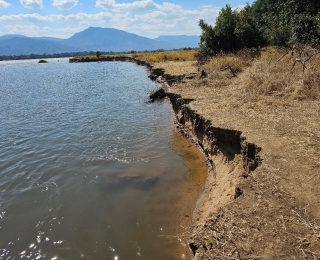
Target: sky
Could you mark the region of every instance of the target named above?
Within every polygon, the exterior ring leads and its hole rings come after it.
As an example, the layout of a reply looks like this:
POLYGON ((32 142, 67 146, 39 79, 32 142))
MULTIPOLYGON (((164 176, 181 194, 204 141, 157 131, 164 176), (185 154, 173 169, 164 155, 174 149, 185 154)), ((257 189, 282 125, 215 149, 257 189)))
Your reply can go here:
POLYGON ((49 37, 68 38, 74 34, 90 27, 114 28, 151 38, 155 38, 161 35, 200 35, 201 31, 198 25, 199 19, 203 19, 210 24, 214 24, 220 10, 228 4, 233 8, 241 8, 247 3, 252 4, 252 0, 186 0, 167 0, 165 1, 155 0, 45 0, 0 0, 0 36, 8 34, 20 34, 32 37, 45 36, 49 37))

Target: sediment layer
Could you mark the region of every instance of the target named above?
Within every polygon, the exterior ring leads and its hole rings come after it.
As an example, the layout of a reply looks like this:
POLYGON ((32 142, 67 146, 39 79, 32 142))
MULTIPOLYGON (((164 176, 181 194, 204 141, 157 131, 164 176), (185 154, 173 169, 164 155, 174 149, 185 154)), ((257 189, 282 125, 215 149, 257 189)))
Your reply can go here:
MULTIPOLYGON (((262 149, 255 144, 247 142, 241 131, 216 127, 212 125, 211 121, 206 119, 188 106, 192 99, 183 99, 180 95, 170 92, 170 87, 173 82, 178 82, 191 75, 173 76, 165 74, 163 70, 159 69, 155 70, 151 70, 151 74, 150 78, 154 80, 162 81, 168 98, 169 98, 176 116, 176 125, 181 134, 190 140, 204 152, 209 167, 209 171, 202 195, 198 199, 193 216, 193 223, 191 230, 203 225, 207 222, 209 215, 217 212, 220 208, 236 199, 244 193, 238 185, 242 179, 247 177, 250 171, 254 171, 262 162, 259 153, 262 149)), ((194 244, 190 237, 190 248, 195 257, 200 244, 194 244)))
MULTIPOLYGON (((165 95, 169 98, 176 116, 176 125, 180 133, 183 135, 202 150, 209 166, 209 171, 202 195, 198 199, 193 215, 193 224, 191 230, 197 226, 201 226, 205 224, 210 214, 216 212, 220 208, 236 199, 244 193, 238 185, 241 179, 246 178, 249 172, 255 170, 261 163, 261 159, 259 155, 261 148, 254 144, 247 142, 241 131, 216 127, 212 125, 211 121, 206 119, 188 106, 192 99, 184 99, 180 95, 170 92, 170 86, 185 79, 191 79, 195 76, 194 74, 174 76, 165 73, 165 70, 158 68, 155 69, 150 63, 129 57, 116 57, 114 58, 86 59, 77 58, 70 59, 70 63, 79 62, 118 61, 132 62, 147 67, 150 71, 150 79, 159 83, 163 83, 163 87, 154 92, 150 96, 151 100, 164 97, 165 95)), ((190 248, 195 256, 199 246, 191 242, 190 248)))
MULTIPOLYGON (((250 69, 242 73, 222 87, 216 85, 213 79, 201 79, 201 73, 178 76, 167 75, 163 69, 156 69, 148 63, 151 73, 150 78, 162 83, 177 115, 177 125, 180 132, 190 139, 202 149, 211 168, 202 195, 198 201, 193 218, 192 226, 188 234, 190 247, 196 260, 221 259, 320 259, 320 215, 319 211, 320 197, 318 190, 320 183, 319 167, 320 149, 320 102, 316 100, 296 101, 274 96, 264 96, 257 100, 246 92, 243 82, 250 69), (195 84, 189 84, 192 77, 196 77, 195 84), (262 152, 255 144, 263 147, 262 152)), ((193 68, 184 72, 197 72, 193 68)), ((178 63, 172 66, 179 66, 184 64, 178 63)))

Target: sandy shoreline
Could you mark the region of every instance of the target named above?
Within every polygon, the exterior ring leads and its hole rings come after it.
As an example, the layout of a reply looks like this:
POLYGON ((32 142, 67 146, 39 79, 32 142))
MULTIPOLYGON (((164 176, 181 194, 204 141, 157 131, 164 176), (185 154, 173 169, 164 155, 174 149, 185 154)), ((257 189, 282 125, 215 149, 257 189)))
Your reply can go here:
POLYGON ((320 193, 318 189, 320 182, 320 100, 295 100, 280 96, 265 95, 260 101, 243 90, 243 75, 250 73, 246 71, 236 77, 228 77, 227 84, 215 86, 215 80, 201 79, 200 74, 193 62, 168 62, 151 64, 131 58, 124 59, 144 66, 151 70, 151 79, 163 83, 176 115, 180 132, 203 150, 212 168, 208 174, 203 193, 197 203, 189 233, 188 243, 192 252, 191 259, 320 259, 320 193))
MULTIPOLYGON (((208 175, 204 192, 197 203, 190 232, 189 244, 195 259, 299 259, 304 258, 311 259, 320 257, 320 193, 316 191, 320 181, 320 102, 308 100, 302 101, 284 101, 271 98, 266 102, 247 102, 237 82, 240 78, 234 79, 234 84, 217 89, 207 86, 188 86, 188 78, 184 76, 181 82, 166 88, 177 117, 181 131, 184 135, 202 147, 213 166, 213 170, 208 175)), ((172 78, 172 76, 166 76, 164 70, 160 78, 172 78)))

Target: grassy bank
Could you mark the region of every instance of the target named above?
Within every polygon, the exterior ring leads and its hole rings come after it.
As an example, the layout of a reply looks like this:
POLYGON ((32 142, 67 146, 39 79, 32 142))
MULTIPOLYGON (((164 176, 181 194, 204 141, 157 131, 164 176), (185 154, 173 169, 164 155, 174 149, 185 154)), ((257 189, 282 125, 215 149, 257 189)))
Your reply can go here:
POLYGON ((149 62, 156 68, 163 68, 166 74, 177 75, 185 75, 182 81, 172 84, 168 91, 188 100, 188 105, 191 110, 209 120, 214 127, 241 131, 248 141, 262 148, 260 154, 263 164, 245 176, 240 166, 242 162, 238 155, 232 156, 219 150, 210 154, 216 171, 209 176, 205 189, 205 195, 195 215, 192 228, 188 232, 189 240, 197 260, 204 259, 320 259, 320 194, 318 190, 320 183, 320 55, 318 50, 306 46, 302 48, 286 49, 264 48, 260 55, 249 50, 243 50, 235 54, 221 54, 209 60, 197 63, 194 51, 170 53, 165 52, 134 54, 129 56, 149 62), (240 196, 235 199, 235 192, 240 190, 240 196))
MULTIPOLYGON (((305 100, 303 99, 315 100, 319 99, 320 87, 320 55, 318 49, 307 48, 300 53, 299 49, 285 50, 278 50, 271 47, 263 49, 260 56, 254 57, 250 50, 245 50, 241 51, 236 54, 220 55, 211 59, 205 64, 199 67, 196 62, 182 63, 180 64, 186 68, 174 68, 177 63, 160 61, 154 66, 163 68, 168 72, 177 75, 204 70, 208 77, 200 77, 200 73, 197 79, 186 83, 193 86, 202 86, 211 87, 212 90, 222 88, 233 84, 236 80, 238 84, 241 84, 241 91, 244 95, 246 101, 251 102, 262 100, 268 101, 281 100, 305 100)), ((192 61, 192 59, 187 59, 187 61, 192 61)))
POLYGON ((97 61, 101 60, 102 61, 105 59, 112 59, 129 57, 148 62, 153 63, 157 62, 176 61, 195 61, 196 59, 195 54, 196 56, 197 51, 193 50, 183 50, 179 51, 165 51, 147 52, 139 53, 125 54, 105 55, 101 55, 98 57, 93 55, 83 56, 76 56, 72 59, 78 60, 80 62, 84 60, 91 61, 97 61))
MULTIPOLYGON (((237 163, 237 157, 233 158, 219 151, 212 155, 213 162, 216 166, 216 171, 206 187, 205 200, 201 205, 189 233, 192 246, 197 259, 320 259, 320 194, 317 189, 320 184, 320 68, 318 51, 312 48, 285 50, 277 50, 273 48, 267 48, 258 56, 253 58, 249 51, 242 51, 235 55, 221 55, 212 59, 202 66, 198 66, 196 62, 186 62, 186 69, 179 74, 198 73, 194 79, 187 78, 171 87, 168 91, 180 95, 185 99, 193 101, 187 106, 211 122, 213 126, 225 129, 233 129, 241 131, 248 141, 261 147, 262 165, 245 177, 239 172, 228 170, 232 165, 237 163), (235 192, 236 188, 242 190, 242 195, 236 199, 230 192, 230 186, 235 192), (220 181, 227 176, 230 183, 220 181)), ((173 62, 154 64, 165 69, 167 73, 172 74, 173 62)))

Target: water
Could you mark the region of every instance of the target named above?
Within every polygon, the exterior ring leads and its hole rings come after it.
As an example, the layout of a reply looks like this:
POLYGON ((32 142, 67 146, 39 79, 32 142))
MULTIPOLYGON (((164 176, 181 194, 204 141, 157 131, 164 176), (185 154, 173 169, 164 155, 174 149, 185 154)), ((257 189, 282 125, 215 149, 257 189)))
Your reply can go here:
POLYGON ((172 110, 168 101, 149 104, 144 102, 150 91, 159 86, 147 78, 148 72, 145 68, 131 63, 115 62, 69 64, 67 59, 52 59, 46 64, 38 64, 36 60, 0 62, 0 259, 184 259, 186 250, 182 234, 186 231, 194 200, 199 193, 206 174, 202 154, 174 131, 172 110))

